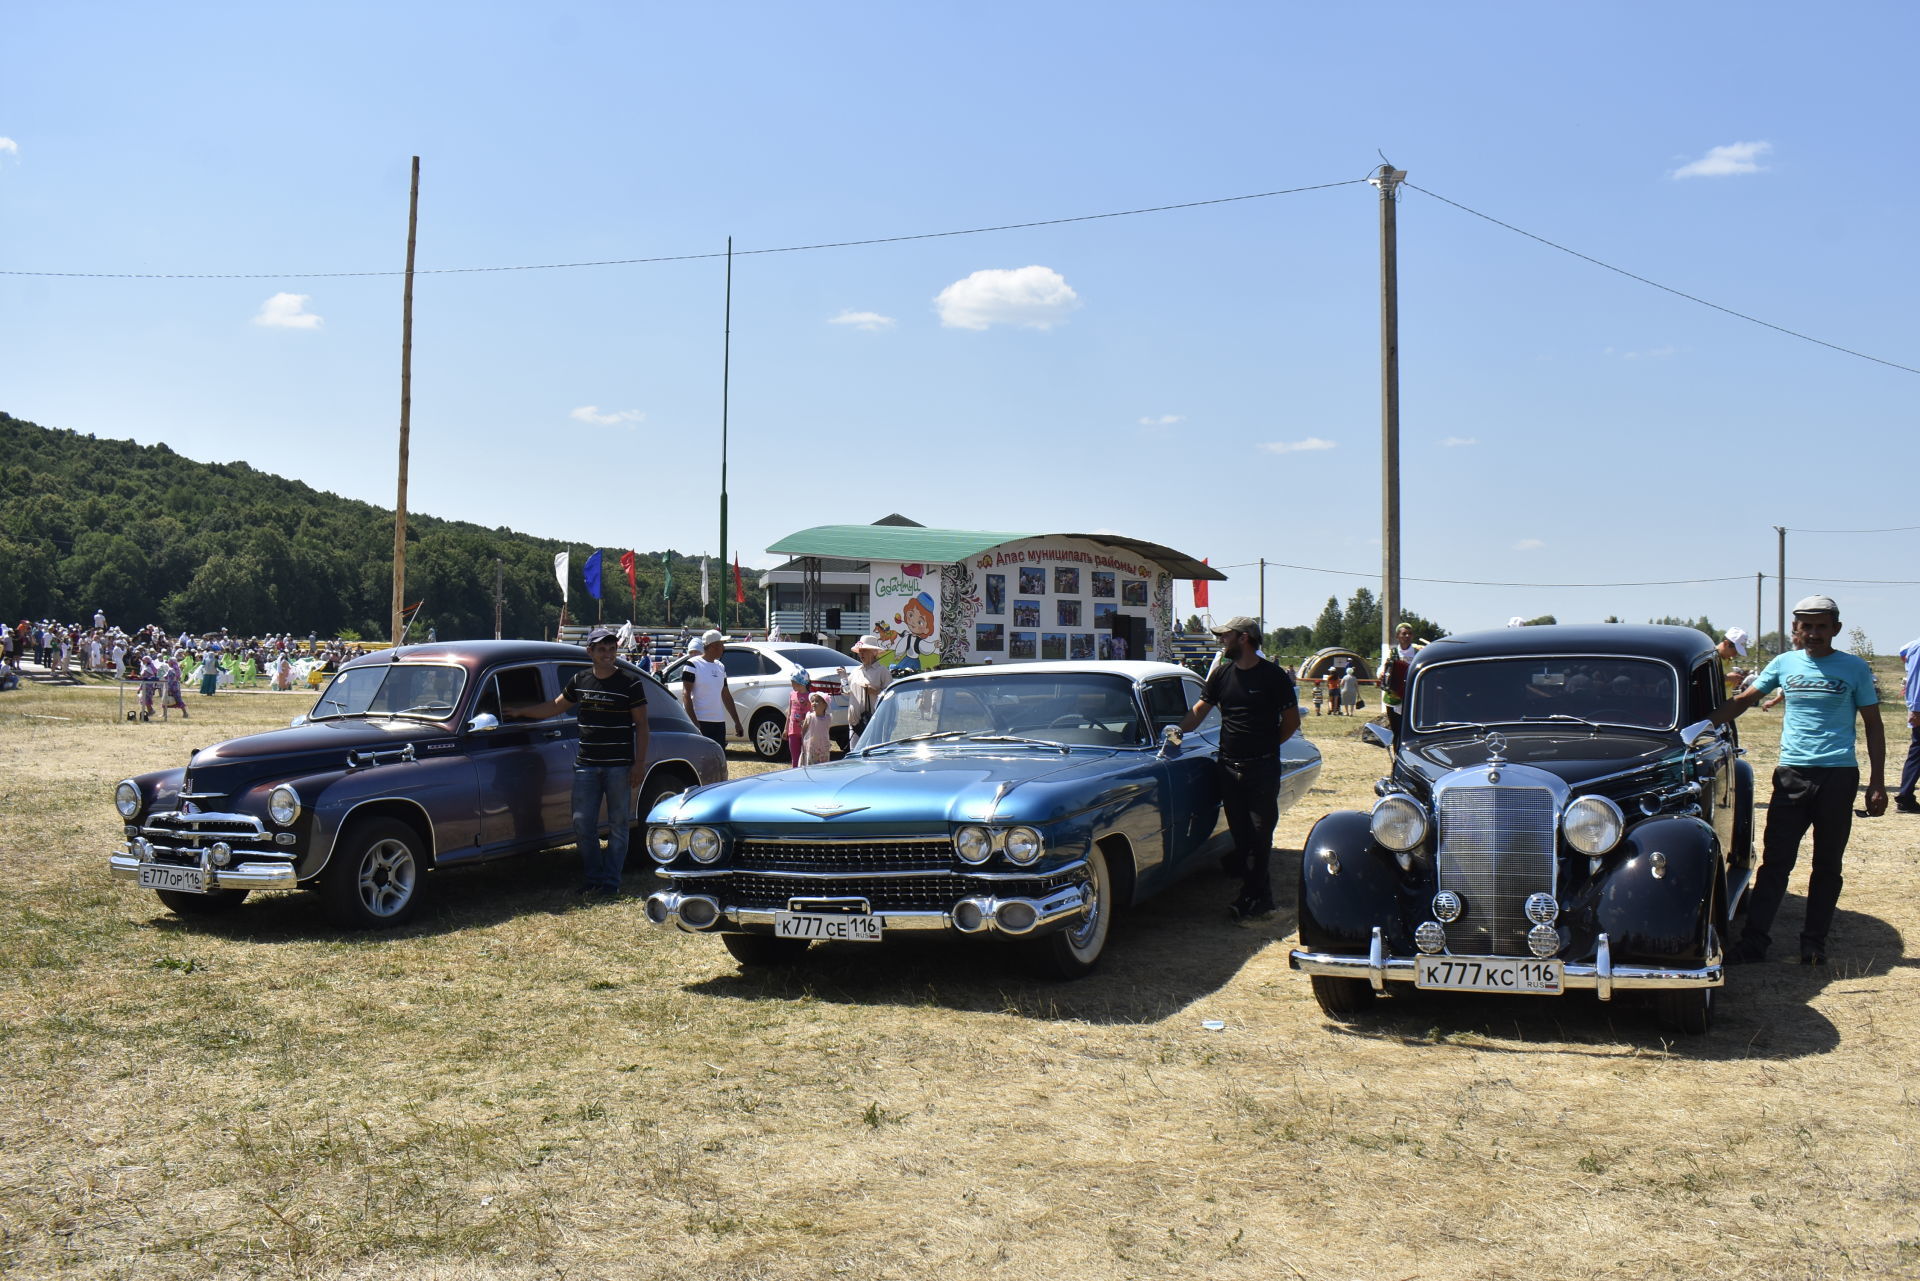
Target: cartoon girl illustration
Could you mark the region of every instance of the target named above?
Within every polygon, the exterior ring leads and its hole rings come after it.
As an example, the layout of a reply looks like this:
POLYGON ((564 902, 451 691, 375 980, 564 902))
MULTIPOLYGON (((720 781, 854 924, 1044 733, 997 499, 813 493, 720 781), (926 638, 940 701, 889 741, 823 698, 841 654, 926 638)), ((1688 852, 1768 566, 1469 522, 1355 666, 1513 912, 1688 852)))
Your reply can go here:
POLYGON ((902 611, 902 621, 906 634, 900 653, 901 659, 920 662, 928 640, 933 635, 935 628, 935 602, 929 593, 921 592, 907 602, 902 611))

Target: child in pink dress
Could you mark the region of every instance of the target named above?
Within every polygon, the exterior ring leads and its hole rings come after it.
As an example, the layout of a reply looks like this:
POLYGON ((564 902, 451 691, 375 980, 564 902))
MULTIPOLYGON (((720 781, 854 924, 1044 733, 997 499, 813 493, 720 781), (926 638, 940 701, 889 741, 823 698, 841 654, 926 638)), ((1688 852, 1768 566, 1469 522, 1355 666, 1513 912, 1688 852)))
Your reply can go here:
POLYGON ((831 712, 827 695, 817 692, 810 695, 810 710, 804 720, 804 742, 800 765, 823 764, 829 762, 831 750, 831 712))
POLYGON ((804 723, 810 708, 808 696, 810 677, 806 670, 798 669, 790 677, 790 698, 786 724, 791 764, 796 767, 802 764, 804 723))

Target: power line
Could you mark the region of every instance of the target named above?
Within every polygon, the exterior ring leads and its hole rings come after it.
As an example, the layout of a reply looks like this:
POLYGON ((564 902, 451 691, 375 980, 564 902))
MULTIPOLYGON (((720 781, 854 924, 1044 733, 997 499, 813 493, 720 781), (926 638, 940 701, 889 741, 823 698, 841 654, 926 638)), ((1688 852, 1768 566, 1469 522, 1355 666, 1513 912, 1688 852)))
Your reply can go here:
MULTIPOLYGON (((1365 177, 1300 187, 1100 213, 933 232, 734 251, 735 256, 779 254, 887 244, 1053 226, 1220 205, 1360 184, 1365 177)), ((388 277, 406 274, 402 270, 254 273, 156 273, 45 271, 0 269, 0 275, 101 279, 291 279, 388 277)), ((691 261, 726 257, 725 251, 590 261, 429 269, 417 269, 414 274, 456 274, 567 269, 691 261)))
POLYGON ((1906 372, 1920 374, 1920 369, 1851 349, 1757 318, 1649 279, 1547 239, 1409 182, 1402 184, 1463 211, 1535 241, 1638 282, 1732 316, 1823 347, 1906 372))
MULTIPOLYGON (((1687 579, 1581 583, 1468 580, 1403 575, 1404 581, 1449 585, 1513 588, 1571 588, 1592 589, 1709 584, 1734 582, 1753 583, 1755 574, 1736 575, 1687 579)), ((1920 580, 1890 580, 1854 579, 1807 573, 1796 573, 1788 576, 1794 580, 1859 585, 1920 586, 1920 580)), ((1284 569, 1346 577, 1371 579, 1378 577, 1378 570, 1350 571, 1294 564, 1268 559, 1264 563, 1269 569, 1284 569)), ((1262 563, 1258 561, 1211 566, 1216 569, 1248 568, 1262 563)), ((1768 579, 1775 579, 1778 575, 1762 575, 1768 579)))
POLYGON ((1879 529, 1835 530, 1819 530, 1788 527, 1786 532, 1805 534, 1848 535, 1867 534, 1876 534, 1892 532, 1902 532, 1920 529, 1920 525, 1899 527, 1891 527, 1879 529))

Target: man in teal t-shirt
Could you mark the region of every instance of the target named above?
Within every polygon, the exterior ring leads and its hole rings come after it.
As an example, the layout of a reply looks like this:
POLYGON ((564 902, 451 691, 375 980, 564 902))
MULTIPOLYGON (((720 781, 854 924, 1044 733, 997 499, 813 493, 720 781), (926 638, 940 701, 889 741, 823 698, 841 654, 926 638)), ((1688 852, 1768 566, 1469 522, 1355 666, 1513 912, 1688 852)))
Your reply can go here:
POLYGON ((1842 886, 1842 859, 1851 828, 1853 800, 1860 787, 1853 721, 1857 713, 1865 729, 1871 775, 1865 792, 1866 814, 1876 817, 1886 812, 1887 796, 1884 780, 1885 740, 1873 675, 1864 659, 1832 648, 1840 626, 1837 605, 1830 597, 1807 596, 1794 606, 1794 642, 1801 647, 1779 656, 1714 715, 1715 722, 1725 725, 1776 688, 1789 694, 1763 841, 1764 859, 1753 888, 1743 939, 1726 954, 1727 964, 1764 960, 1773 921, 1784 898, 1802 838, 1813 828, 1813 857, 1800 942, 1802 963, 1825 964, 1828 933, 1842 886))

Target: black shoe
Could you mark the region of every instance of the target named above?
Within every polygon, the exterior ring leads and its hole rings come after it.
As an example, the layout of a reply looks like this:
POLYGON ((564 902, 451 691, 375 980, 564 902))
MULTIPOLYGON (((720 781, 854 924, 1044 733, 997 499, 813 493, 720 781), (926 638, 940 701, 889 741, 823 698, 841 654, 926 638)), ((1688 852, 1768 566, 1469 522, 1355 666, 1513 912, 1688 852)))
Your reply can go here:
POLYGON ((1236 921, 1247 921, 1266 918, 1275 913, 1276 907, 1271 898, 1259 898, 1243 894, 1229 905, 1229 915, 1236 921))
POLYGON ((1824 966, 1828 963, 1828 957, 1823 950, 1803 948, 1800 958, 1801 965, 1824 966))
POLYGON ((1901 813, 1920 813, 1920 802, 1911 797, 1898 796, 1894 797, 1894 808, 1901 813))
POLYGON ((1723 960, 1723 965, 1730 966, 1765 962, 1765 949, 1743 940, 1727 950, 1723 960))

